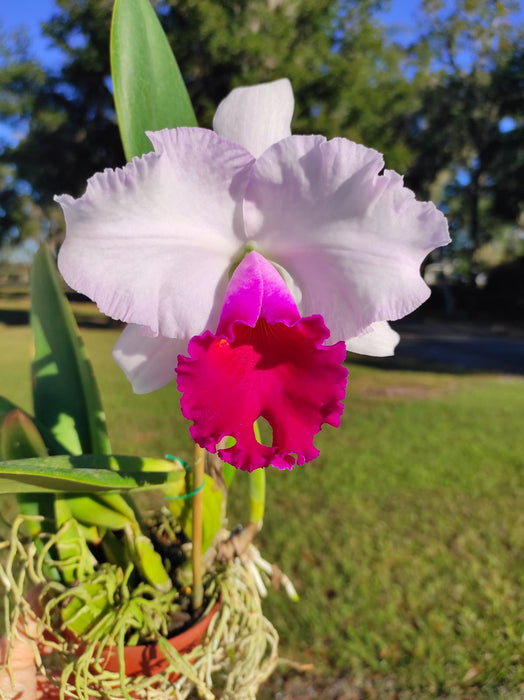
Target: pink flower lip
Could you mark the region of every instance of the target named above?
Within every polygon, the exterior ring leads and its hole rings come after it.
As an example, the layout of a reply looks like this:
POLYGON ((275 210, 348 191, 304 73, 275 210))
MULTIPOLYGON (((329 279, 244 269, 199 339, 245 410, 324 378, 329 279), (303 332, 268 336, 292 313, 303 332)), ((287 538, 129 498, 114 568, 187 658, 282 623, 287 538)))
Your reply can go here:
POLYGON ((208 331, 191 339, 188 349, 189 357, 179 356, 177 371, 179 389, 182 393, 181 405, 184 416, 193 422, 190 432, 193 440, 213 453, 224 436, 232 436, 236 441, 233 446, 217 450, 220 457, 240 469, 249 471, 271 465, 281 469, 288 469, 314 459, 319 453, 312 440, 324 423, 337 427, 340 423, 347 380, 347 369, 342 366, 346 352, 343 341, 330 346, 322 344, 330 336, 321 316, 301 318, 295 303, 283 280, 273 266, 257 253, 253 252, 246 256, 235 272, 229 284, 221 317, 216 335, 208 331), (253 424, 261 415, 273 428, 273 445, 261 445, 255 438, 253 424))

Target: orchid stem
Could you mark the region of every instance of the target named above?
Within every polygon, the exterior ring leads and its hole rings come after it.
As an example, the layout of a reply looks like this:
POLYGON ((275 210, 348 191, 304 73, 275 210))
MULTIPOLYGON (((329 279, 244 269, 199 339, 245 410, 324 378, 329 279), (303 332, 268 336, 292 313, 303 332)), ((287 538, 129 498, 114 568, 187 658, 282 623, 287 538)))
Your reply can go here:
POLYGON ((203 602, 202 567, 202 534, 203 512, 203 489, 201 488, 204 478, 205 454, 205 450, 199 446, 195 444, 193 475, 193 491, 196 491, 192 500, 193 515, 192 530, 192 560, 193 582, 193 610, 197 610, 202 606, 203 602))

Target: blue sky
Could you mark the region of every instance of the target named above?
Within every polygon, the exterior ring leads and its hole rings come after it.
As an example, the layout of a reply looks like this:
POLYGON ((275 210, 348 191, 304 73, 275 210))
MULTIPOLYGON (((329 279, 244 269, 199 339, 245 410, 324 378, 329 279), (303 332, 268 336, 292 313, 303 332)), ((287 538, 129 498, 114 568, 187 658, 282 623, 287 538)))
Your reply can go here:
MULTIPOLYGON (((31 52, 48 68, 52 69, 60 65, 61 53, 58 49, 50 47, 50 41, 41 35, 40 24, 52 16, 57 9, 55 0, 0 0, 0 29, 7 32, 24 27, 29 32, 31 52)), ((422 0, 390 0, 389 10, 378 15, 384 24, 390 27, 395 34, 395 39, 408 43, 414 39, 418 32, 417 20, 422 0)), ((519 10, 515 15, 521 22, 524 18, 524 3, 519 2, 519 10)), ((0 123, 0 140, 7 135, 0 123)), ((447 6, 452 5, 455 0, 443 0, 447 6)))
POLYGON ((51 0, 4 0, 0 4, 0 20, 3 30, 8 32, 25 26, 31 39, 32 52, 44 62, 46 66, 51 67, 53 63, 59 59, 59 51, 49 51, 49 41, 40 35, 40 24, 51 16, 56 8, 55 2, 51 0))
MULTIPOLYGON (((28 30, 31 41, 32 50, 47 67, 52 67, 53 63, 59 59, 59 52, 49 52, 49 42, 40 33, 40 23, 50 18, 56 8, 55 0, 3 0, 0 4, 0 21, 5 31, 24 27, 28 30)), ((402 24, 406 26, 408 34, 414 31, 414 17, 416 10, 420 4, 420 0, 391 0, 391 10, 381 16, 386 24, 402 24)))
MULTIPOLYGON (((50 52, 48 41, 40 35, 40 23, 50 17, 56 8, 55 0, 1 0, 0 5, 0 22, 7 31, 25 26, 29 32, 34 53, 42 60, 47 67, 51 67, 59 58, 58 51, 50 52)), ((402 25, 404 30, 397 38, 408 40, 416 34, 416 25, 417 11, 421 4, 421 0, 390 0, 390 10, 379 15, 385 24, 395 26, 402 25)), ((520 19, 524 18, 524 8, 520 2, 520 9, 517 15, 520 19)), ((445 0, 447 4, 454 0, 445 0)))
MULTIPOLYGON (((51 47, 50 40, 42 36, 40 25, 54 14, 57 9, 56 0, 0 0, 0 29, 8 33, 13 30, 25 28, 29 34, 31 53, 47 68, 52 69, 60 66, 61 56, 60 50, 51 47)), ((406 25, 407 31, 397 37, 408 40, 415 31, 414 17, 421 0, 391 0, 390 10, 382 15, 384 23, 391 25, 406 25)), ((17 137, 11 130, 0 123, 0 142, 7 140, 11 142, 16 141, 17 137)))
MULTIPOLYGON (((38 23, 49 18, 56 6, 54 0, 4 0, 0 8, 0 17, 7 29, 27 25, 30 29, 35 28, 38 32, 38 23)), ((419 4, 419 0, 392 0, 391 5, 391 9, 387 14, 389 22, 404 22, 409 23, 413 16, 413 12, 419 4)))

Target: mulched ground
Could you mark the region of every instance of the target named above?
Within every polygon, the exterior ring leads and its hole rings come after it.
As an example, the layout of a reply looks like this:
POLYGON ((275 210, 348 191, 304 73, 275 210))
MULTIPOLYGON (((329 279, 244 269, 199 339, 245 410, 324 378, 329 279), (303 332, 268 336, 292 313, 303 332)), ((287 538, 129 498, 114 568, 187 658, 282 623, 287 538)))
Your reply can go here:
POLYGON ((332 677, 321 677, 306 673, 298 674, 294 673, 288 674, 281 674, 277 671, 260 689, 256 700, 397 700, 398 696, 392 688, 392 683, 384 679, 380 681, 380 689, 374 687, 368 682, 357 683, 353 678, 348 676, 332 677))
POLYGON ((405 690, 398 692, 392 678, 379 677, 363 680, 358 680, 348 674, 335 677, 318 676, 313 673, 298 673, 294 671, 285 671, 277 669, 267 682, 261 687, 257 695, 257 700, 429 700, 438 696, 438 700, 487 700, 487 698, 501 700, 524 700, 524 686, 521 692, 513 693, 502 688, 496 696, 483 694, 482 689, 474 685, 468 688, 464 688, 450 695, 438 694, 405 690))

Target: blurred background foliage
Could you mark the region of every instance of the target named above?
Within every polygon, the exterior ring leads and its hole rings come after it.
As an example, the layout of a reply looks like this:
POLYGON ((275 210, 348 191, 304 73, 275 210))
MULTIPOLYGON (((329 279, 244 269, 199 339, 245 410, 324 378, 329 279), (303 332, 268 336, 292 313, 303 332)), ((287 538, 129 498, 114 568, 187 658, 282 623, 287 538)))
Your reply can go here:
MULTIPOLYGON (((447 313, 471 301, 472 294, 491 284, 490 271, 499 265, 509 265, 517 279, 524 274, 524 226, 522 182, 524 178, 524 26, 514 18, 520 4, 511 0, 421 0, 414 39, 408 44, 394 27, 384 25, 379 13, 389 6, 385 0, 161 0, 154 3, 177 56, 201 125, 209 128, 217 104, 233 87, 289 76, 296 95, 293 133, 319 133, 350 138, 385 153, 386 166, 406 174, 406 182, 421 199, 433 199, 448 216, 455 243, 449 250, 438 252, 427 267, 428 281, 440 287, 461 287, 450 305, 448 292, 447 313)), ((0 248, 5 260, 15 250, 31 251, 44 237, 58 245, 63 234, 63 221, 51 198, 57 193, 83 194, 86 179, 100 169, 122 165, 124 160, 117 129, 110 80, 108 44, 112 0, 58 0, 56 13, 41 27, 51 46, 61 50, 62 60, 52 69, 44 68, 32 54, 29 40, 23 32, 0 34, 0 121, 21 138, 0 143, 0 248)), ((522 314, 524 301, 510 285, 511 311, 522 314)))

